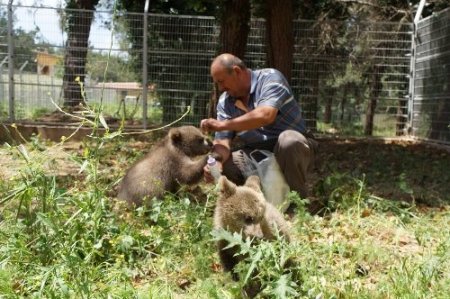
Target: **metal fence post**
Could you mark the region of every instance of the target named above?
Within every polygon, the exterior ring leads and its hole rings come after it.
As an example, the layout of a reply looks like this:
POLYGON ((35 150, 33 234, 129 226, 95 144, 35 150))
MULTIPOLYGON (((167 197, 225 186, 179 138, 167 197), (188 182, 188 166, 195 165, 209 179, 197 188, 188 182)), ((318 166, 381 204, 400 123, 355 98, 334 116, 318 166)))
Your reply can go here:
POLYGON ((416 65, 417 45, 417 24, 421 17, 423 9, 425 5, 426 0, 421 0, 418 7, 413 23, 413 28, 411 46, 411 58, 410 62, 409 85, 409 90, 408 113, 408 117, 407 122, 410 130, 409 134, 414 135, 413 128, 414 114, 413 116, 414 110, 415 88, 416 68, 415 70, 416 65))
POLYGON ((411 53, 410 58, 409 81, 408 101, 407 108, 407 118, 406 135, 415 135, 412 131, 413 127, 413 113, 414 109, 413 105, 414 99, 414 91, 415 69, 416 46, 416 25, 417 24, 413 23, 412 35, 411 40, 411 53))
POLYGON ((0 64, 0 98, 1 102, 5 101, 4 89, 3 74, 3 65, 7 62, 8 58, 6 55, 0 64))
POLYGON ((143 104, 143 115, 142 113, 143 121, 143 128, 147 130, 147 111, 148 81, 147 63, 148 57, 148 45, 147 41, 148 31, 148 12, 149 8, 150 0, 146 0, 144 9, 143 32, 143 53, 142 57, 143 63, 143 69, 142 86, 143 90, 142 94, 143 104))
POLYGON ((9 0, 8 7, 8 59, 9 81, 9 119, 11 122, 15 122, 14 95, 14 63, 13 59, 14 51, 13 25, 13 13, 12 8, 13 0, 9 0))

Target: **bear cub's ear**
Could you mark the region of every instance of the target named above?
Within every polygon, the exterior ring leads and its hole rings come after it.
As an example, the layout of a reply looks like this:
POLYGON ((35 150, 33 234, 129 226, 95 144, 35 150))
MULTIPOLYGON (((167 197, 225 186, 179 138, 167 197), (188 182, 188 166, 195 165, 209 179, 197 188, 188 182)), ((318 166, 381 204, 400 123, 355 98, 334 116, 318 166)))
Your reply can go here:
POLYGON ((259 177, 255 175, 252 175, 248 177, 245 183, 245 187, 246 186, 258 192, 261 192, 260 182, 260 178, 259 177))
POLYGON ((219 189, 225 198, 227 198, 234 194, 236 191, 236 185, 230 181, 224 176, 223 175, 219 178, 218 183, 219 189))
POLYGON ((182 135, 179 129, 177 128, 173 128, 169 130, 169 137, 172 141, 173 143, 177 143, 181 141, 182 137, 182 135))

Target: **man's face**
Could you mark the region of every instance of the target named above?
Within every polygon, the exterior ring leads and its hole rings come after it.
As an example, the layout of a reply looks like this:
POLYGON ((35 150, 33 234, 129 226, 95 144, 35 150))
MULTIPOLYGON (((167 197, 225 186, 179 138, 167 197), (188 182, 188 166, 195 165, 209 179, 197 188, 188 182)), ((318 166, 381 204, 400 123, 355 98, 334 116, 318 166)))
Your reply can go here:
POLYGON ((235 67, 230 71, 219 65, 211 66, 211 74, 213 81, 217 84, 220 91, 222 92, 226 91, 230 96, 237 98, 246 96, 245 91, 243 87, 245 83, 244 82, 243 70, 238 67, 235 67))

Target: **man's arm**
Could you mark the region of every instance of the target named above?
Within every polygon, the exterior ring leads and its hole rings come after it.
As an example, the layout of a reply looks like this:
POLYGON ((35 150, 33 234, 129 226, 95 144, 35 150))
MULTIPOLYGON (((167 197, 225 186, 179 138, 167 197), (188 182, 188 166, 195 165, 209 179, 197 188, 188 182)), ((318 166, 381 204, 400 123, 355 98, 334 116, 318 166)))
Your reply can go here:
POLYGON ((262 107, 257 107, 253 110, 243 115, 233 119, 222 121, 210 118, 211 119, 205 119, 201 121, 201 128, 206 131, 244 131, 262 127, 270 124, 274 122, 278 113, 278 109, 270 106, 260 106, 262 107))

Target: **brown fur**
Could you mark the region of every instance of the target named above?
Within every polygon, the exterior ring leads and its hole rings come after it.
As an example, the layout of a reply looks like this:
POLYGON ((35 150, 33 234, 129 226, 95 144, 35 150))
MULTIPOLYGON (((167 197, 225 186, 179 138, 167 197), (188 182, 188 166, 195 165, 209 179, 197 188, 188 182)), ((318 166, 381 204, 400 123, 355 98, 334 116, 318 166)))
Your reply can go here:
MULTIPOLYGON (((243 186, 237 186, 231 182, 224 175, 218 181, 220 193, 214 213, 214 229, 224 229, 230 232, 242 233, 244 238, 249 237, 254 237, 262 239, 272 240, 276 238, 276 229, 285 238, 289 241, 290 237, 289 228, 283 216, 273 205, 266 201, 260 187, 260 180, 258 176, 249 176, 243 186)), ((239 249, 235 247, 224 249, 228 244, 226 240, 222 240, 217 243, 220 260, 225 271, 232 271, 235 265, 242 259, 238 256, 234 256, 239 249)), ((233 277, 237 280, 237 275, 233 277)))
POLYGON ((193 126, 183 126, 170 129, 168 135, 153 147, 149 153, 142 159, 136 162, 127 172, 121 182, 119 189, 118 198, 127 201, 130 205, 139 206, 144 204, 149 204, 154 197, 161 198, 164 192, 177 192, 182 184, 186 184, 190 185, 198 183, 203 175, 203 168, 207 161, 207 153, 212 149, 212 143, 203 135, 199 129, 193 126), (205 156, 195 159, 191 159, 201 155, 205 156))

